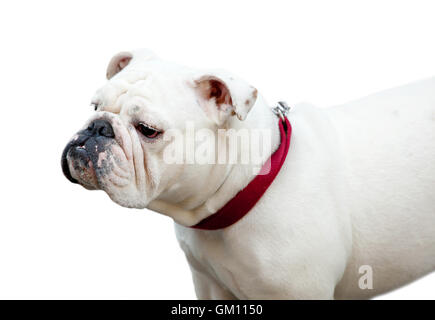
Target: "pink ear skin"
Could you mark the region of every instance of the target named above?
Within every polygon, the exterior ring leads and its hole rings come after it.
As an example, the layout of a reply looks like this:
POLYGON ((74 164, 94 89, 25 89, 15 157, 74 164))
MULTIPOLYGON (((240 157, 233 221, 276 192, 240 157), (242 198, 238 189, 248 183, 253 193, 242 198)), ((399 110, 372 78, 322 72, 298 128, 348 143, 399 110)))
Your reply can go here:
POLYGON ((218 124, 222 124, 229 118, 227 117, 236 115, 239 120, 243 121, 254 104, 257 98, 257 90, 243 81, 234 77, 227 77, 223 76, 223 78, 210 74, 201 77, 195 81, 195 87, 202 102, 202 106, 208 116, 214 119, 218 124))
POLYGON ((132 53, 126 52, 121 52, 114 56, 109 63, 106 74, 107 79, 110 79, 115 75, 124 69, 130 62, 133 57, 132 53))
POLYGON ((211 78, 206 79, 202 79, 196 82, 200 93, 203 99, 209 100, 214 99, 217 107, 221 108, 223 104, 232 105, 232 101, 231 96, 229 90, 224 83, 219 80, 211 78))

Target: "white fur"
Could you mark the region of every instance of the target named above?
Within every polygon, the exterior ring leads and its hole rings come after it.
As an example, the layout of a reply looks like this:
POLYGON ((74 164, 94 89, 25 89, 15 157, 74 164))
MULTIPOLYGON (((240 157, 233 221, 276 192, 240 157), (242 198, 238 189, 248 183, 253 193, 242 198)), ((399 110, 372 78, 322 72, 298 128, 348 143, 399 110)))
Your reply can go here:
MULTIPOLYGON (((107 113, 119 123, 114 129, 131 165, 131 184, 121 190, 109 185, 105 190, 119 204, 131 207, 147 207, 174 218, 177 237, 191 267, 197 295, 201 299, 247 298, 252 299, 297 299, 368 298, 403 285, 435 269, 435 78, 381 93, 345 105, 322 109, 309 105, 296 105, 288 115, 293 131, 288 157, 276 179, 255 207, 239 222, 223 230, 206 231, 189 228, 221 207, 254 177, 251 169, 238 165, 165 165, 160 156, 164 143, 148 144, 142 141, 132 127, 132 114, 163 128, 182 127, 186 120, 194 121, 197 126, 216 130, 220 126, 200 110, 192 83, 200 77, 217 74, 177 66, 143 55, 133 55, 128 67, 115 65, 110 68, 110 80, 93 98, 101 103, 96 118, 107 113), (363 265, 371 265, 374 277, 373 289, 362 290, 358 286, 358 268, 363 265), (143 165, 150 167, 150 177, 143 174, 143 165), (120 73, 111 74, 125 67, 120 73)), ((279 144, 278 120, 260 94, 244 122, 232 116, 225 123, 226 127, 251 129, 271 128, 274 150, 279 144)), ((237 101, 243 101, 249 93, 247 86, 240 82, 242 90, 234 89, 232 93, 237 101)))
MULTIPOLYGON (((294 128, 288 159, 276 180, 255 208, 238 223, 226 229, 217 231, 199 231, 176 225, 177 236, 192 268, 198 296, 204 298, 314 298, 325 299, 368 298, 403 285, 435 269, 435 78, 382 93, 341 106, 319 109, 309 105, 297 105, 288 116, 294 128), (362 290, 358 287, 359 269, 361 265, 370 265, 373 269, 374 280, 373 289, 362 290)), ((260 111, 266 106, 254 106, 252 115, 261 121, 260 111)))

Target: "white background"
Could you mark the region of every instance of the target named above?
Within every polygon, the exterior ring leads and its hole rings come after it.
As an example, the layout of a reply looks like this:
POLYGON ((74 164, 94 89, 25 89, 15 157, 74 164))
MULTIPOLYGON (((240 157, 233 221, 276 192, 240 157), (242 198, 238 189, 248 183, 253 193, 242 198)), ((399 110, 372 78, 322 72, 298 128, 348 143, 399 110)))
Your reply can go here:
MULTIPOLYGON (((142 47, 150 48, 162 57, 185 64, 201 67, 223 67, 247 79, 272 103, 281 98, 291 104, 306 101, 322 106, 340 103, 391 87, 435 75, 435 5, 429 1, 261 1, 108 1, 1 1, 0 8, 1 165, 0 244, 0 298, 178 298, 195 298, 188 267, 175 239, 172 220, 147 210, 131 210, 118 207, 102 192, 91 192, 70 183, 62 176, 60 158, 64 145, 92 113, 89 103, 94 90, 104 83, 106 65, 112 55, 119 51, 142 47)), ((435 274, 383 297, 388 298, 435 298, 435 274)))

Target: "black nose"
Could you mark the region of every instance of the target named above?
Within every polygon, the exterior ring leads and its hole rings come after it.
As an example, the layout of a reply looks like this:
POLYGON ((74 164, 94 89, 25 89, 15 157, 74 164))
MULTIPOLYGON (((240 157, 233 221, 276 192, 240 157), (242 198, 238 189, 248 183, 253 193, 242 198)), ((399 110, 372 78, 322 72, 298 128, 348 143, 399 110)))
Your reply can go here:
POLYGON ((113 138, 115 137, 113 129, 110 123, 106 120, 99 119, 92 122, 85 131, 87 135, 92 136, 103 136, 109 138, 113 138))

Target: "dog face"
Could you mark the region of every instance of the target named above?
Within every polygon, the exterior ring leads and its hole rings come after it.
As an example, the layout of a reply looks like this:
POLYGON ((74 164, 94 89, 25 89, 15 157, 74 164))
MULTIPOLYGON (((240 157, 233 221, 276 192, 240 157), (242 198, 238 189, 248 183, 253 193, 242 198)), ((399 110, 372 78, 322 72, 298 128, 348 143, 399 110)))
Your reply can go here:
POLYGON ((62 168, 65 175, 71 182, 78 183, 88 189, 97 189, 104 190, 112 200, 125 207, 143 208, 156 198, 179 202, 186 202, 188 207, 193 207, 195 200, 189 201, 202 192, 204 184, 213 182, 213 165, 177 164, 168 164, 163 160, 164 151, 170 141, 164 138, 165 133, 175 129, 184 134, 187 121, 193 122, 198 128, 206 128, 215 131, 219 128, 231 126, 235 122, 244 120, 256 100, 257 91, 240 79, 222 72, 204 72, 183 67, 157 59, 153 54, 147 51, 122 52, 113 57, 108 66, 107 73, 108 82, 96 92, 92 100, 96 112, 66 146, 62 156, 62 168))

